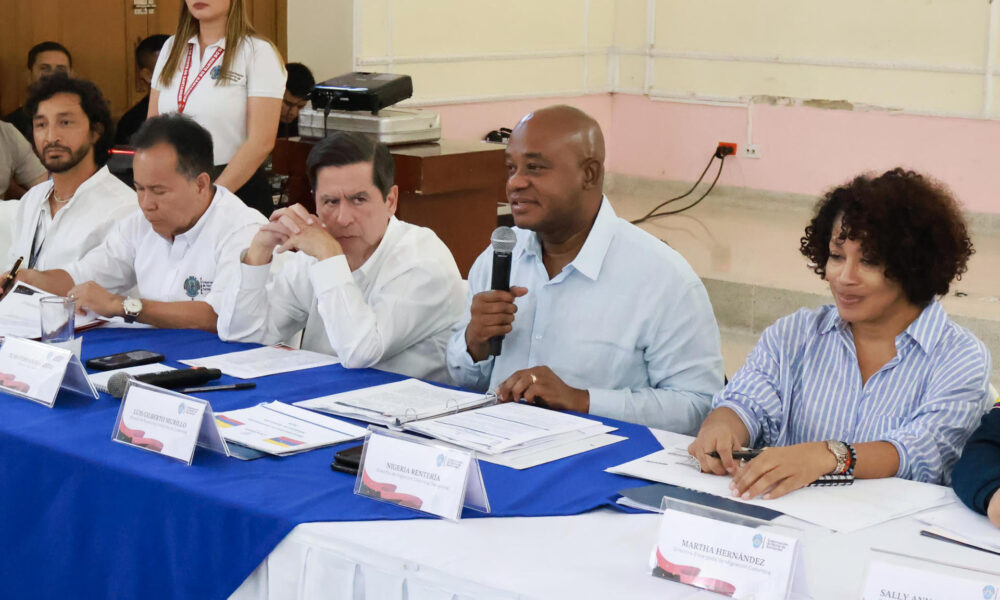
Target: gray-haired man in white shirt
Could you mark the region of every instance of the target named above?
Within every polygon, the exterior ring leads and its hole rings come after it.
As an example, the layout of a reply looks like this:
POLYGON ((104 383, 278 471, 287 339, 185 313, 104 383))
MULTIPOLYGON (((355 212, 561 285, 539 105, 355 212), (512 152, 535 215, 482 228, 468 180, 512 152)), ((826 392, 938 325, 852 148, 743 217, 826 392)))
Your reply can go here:
POLYGON ((347 368, 371 367, 435 381, 450 381, 444 361, 450 327, 457 321, 465 305, 461 277, 450 251, 431 230, 396 220, 398 188, 393 184, 393 160, 386 146, 363 134, 337 132, 315 145, 306 162, 316 201, 316 216, 298 204, 275 212, 243 254, 238 284, 226 289, 218 316, 218 334, 225 340, 271 343, 284 340, 304 329, 302 348, 336 355, 347 368), (274 250, 296 250, 276 275, 268 275, 274 250))

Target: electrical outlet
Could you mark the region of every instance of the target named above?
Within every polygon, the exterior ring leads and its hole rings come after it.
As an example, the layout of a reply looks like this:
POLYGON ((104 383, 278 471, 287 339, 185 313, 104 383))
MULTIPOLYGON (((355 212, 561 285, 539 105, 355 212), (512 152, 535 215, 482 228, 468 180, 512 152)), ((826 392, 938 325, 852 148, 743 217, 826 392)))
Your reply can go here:
POLYGON ((761 150, 759 145, 755 144, 750 144, 745 146, 742 153, 742 157, 744 158, 761 159, 761 150))
POLYGON ((717 146, 716 155, 719 157, 735 155, 737 151, 738 147, 736 143, 722 142, 718 142, 717 146))

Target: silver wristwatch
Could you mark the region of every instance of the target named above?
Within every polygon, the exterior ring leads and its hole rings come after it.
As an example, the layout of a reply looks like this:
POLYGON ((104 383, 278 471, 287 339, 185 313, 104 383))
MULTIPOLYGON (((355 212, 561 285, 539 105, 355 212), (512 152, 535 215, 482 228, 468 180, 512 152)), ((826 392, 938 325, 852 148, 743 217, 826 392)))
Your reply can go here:
POLYGON ((132 297, 127 297, 122 301, 122 305, 124 314, 124 321, 127 323, 134 323, 142 310, 143 306, 140 299, 132 297))
POLYGON ((850 451, 845 443, 837 440, 827 440, 826 443, 828 450, 835 456, 837 463, 836 468, 830 473, 832 474, 839 475, 845 473, 847 469, 847 462, 850 455, 850 451))

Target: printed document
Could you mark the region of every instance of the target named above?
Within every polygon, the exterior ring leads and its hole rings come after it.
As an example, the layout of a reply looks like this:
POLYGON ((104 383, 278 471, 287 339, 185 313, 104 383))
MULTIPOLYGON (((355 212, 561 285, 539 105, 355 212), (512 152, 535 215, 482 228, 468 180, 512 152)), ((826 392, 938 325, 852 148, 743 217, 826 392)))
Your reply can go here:
POLYGON ((330 365, 339 364, 339 359, 330 355, 310 351, 294 349, 284 345, 277 345, 264 347, 196 359, 180 360, 181 363, 194 367, 215 368, 230 376, 242 379, 248 379, 330 365))
MULTIPOLYGON (((39 339, 41 335, 41 322, 39 301, 46 297, 55 297, 55 295, 18 281, 15 286, 0 303, 0 336, 8 335, 28 339, 39 339)), ((100 316, 95 313, 88 311, 87 315, 75 315, 75 327, 78 329, 104 321, 100 316)))
POLYGON ((573 435, 579 432, 590 433, 594 435, 607 432, 608 428, 600 422, 527 404, 506 403, 408 424, 404 428, 486 454, 497 454, 511 450, 530 447, 566 435, 573 435))
POLYGON ((295 402, 296 406, 388 426, 396 426, 409 422, 443 415, 486 405, 496 401, 493 396, 444 388, 415 379, 406 380, 295 402))
POLYGON ((766 500, 759 499, 744 501, 733 497, 729 487, 731 477, 702 473, 696 460, 688 454, 687 449, 694 437, 664 432, 658 436, 665 449, 607 470, 607 472, 675 485, 773 509, 794 517, 836 531, 854 531, 951 502, 950 489, 940 486, 896 478, 858 480, 848 486, 803 488, 776 499, 766 500))
POLYGON ((215 414, 215 421, 221 435, 229 443, 234 443, 274 455, 287 455, 332 445, 363 437, 367 430, 345 422, 280 402, 274 401, 252 407, 215 414))

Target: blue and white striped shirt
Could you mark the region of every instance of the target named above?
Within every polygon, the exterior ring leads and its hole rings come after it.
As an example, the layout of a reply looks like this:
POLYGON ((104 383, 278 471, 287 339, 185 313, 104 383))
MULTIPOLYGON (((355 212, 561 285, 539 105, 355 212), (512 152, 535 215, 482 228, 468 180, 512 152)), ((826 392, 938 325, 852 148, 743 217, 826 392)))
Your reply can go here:
POLYGON ((965 442, 988 404, 989 351, 971 332, 953 323, 939 303, 933 301, 894 341, 898 353, 863 384, 852 333, 834 305, 799 310, 770 326, 728 386, 713 398, 713 408, 725 406, 735 410, 745 424, 754 447, 787 445, 832 439, 854 443, 885 441, 892 443, 901 458, 897 477, 935 483, 946 482, 965 442))

